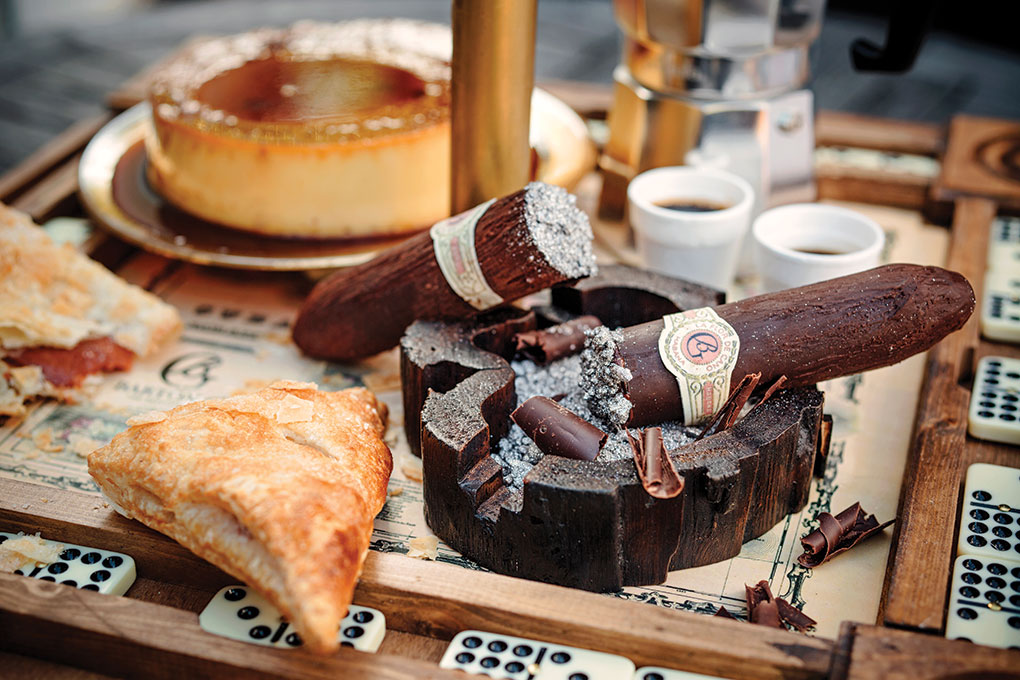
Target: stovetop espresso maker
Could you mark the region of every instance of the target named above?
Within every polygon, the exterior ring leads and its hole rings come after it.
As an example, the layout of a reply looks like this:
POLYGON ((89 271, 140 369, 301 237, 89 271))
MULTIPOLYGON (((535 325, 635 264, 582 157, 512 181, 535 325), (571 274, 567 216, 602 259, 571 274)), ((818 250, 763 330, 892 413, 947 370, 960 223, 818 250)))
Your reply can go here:
MULTIPOLYGON (((624 37, 621 62, 614 72, 614 104, 609 116, 609 139, 600 162, 606 178, 599 208, 604 217, 622 216, 628 180, 645 169, 670 165, 706 165, 731 171, 747 179, 757 194, 755 213, 775 203, 813 199, 813 94, 807 87, 811 74, 811 48, 820 33, 826 0, 614 0, 615 17, 624 37)), ((934 5, 921 0, 901 0, 894 8, 884 48, 860 39, 852 49, 854 65, 861 70, 903 71, 913 64, 934 5)))

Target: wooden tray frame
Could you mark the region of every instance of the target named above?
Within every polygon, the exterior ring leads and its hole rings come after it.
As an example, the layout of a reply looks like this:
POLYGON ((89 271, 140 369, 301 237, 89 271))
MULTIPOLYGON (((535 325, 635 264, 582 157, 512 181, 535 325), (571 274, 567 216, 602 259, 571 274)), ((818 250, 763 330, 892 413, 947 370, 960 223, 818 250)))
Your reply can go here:
MULTIPOLYGON (((478 628, 627 655, 638 665, 659 665, 736 678, 933 678, 955 673, 992 673, 1019 678, 1020 654, 940 638, 955 542, 954 530, 963 475, 970 462, 992 462, 1020 467, 1020 449, 969 439, 965 433, 969 383, 977 359, 992 352, 1020 358, 1020 349, 981 340, 976 318, 929 353, 925 380, 901 494, 899 515, 877 626, 846 622, 835 641, 635 603, 580 591, 382 553, 370 553, 354 602, 385 611, 389 632, 379 653, 370 655, 346 649, 326 659, 298 650, 281 651, 210 637, 197 628, 197 613, 220 587, 234 580, 158 533, 116 515, 95 497, 11 480, 0 480, 0 526, 129 553, 137 559, 140 577, 127 598, 114 598, 20 577, 0 575, 0 663, 46 677, 258 677, 326 678, 352 674, 391 678, 464 678, 435 665, 447 642, 459 629, 478 628)), ((948 267, 963 272, 981 295, 989 223, 998 209, 995 199, 950 192, 921 178, 868 171, 817 176, 820 197, 906 207, 940 219, 952 216, 948 267)), ((42 221, 58 215, 81 215, 76 199, 78 156, 87 141, 109 116, 77 124, 0 179, 0 199, 42 221)), ((946 149, 946 130, 936 126, 824 112, 817 117, 817 144, 889 150, 939 157, 946 149)), ((606 109, 610 99, 605 87, 546 82, 543 86, 584 113, 606 109)), ((88 247, 101 261, 114 261, 126 251, 124 245, 98 237, 88 247)), ((112 96, 121 108, 137 99, 136 85, 112 96)))

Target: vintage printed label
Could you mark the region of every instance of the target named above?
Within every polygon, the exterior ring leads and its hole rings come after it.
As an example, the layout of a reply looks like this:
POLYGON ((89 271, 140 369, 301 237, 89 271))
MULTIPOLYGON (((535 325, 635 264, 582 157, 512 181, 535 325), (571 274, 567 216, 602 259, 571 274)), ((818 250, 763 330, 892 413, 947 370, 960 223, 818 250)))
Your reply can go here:
POLYGON ((729 394, 731 377, 738 356, 740 340, 733 328, 709 307, 663 316, 664 328, 659 337, 659 353, 665 367, 676 376, 682 399, 685 424, 696 424, 713 416, 724 404, 729 394))
POLYGON ((474 244, 474 232, 477 222, 496 199, 493 199, 474 208, 436 223, 429 231, 433 240, 436 259, 447 282, 456 294, 476 309, 481 310, 493 307, 503 302, 502 298, 488 285, 481 270, 474 244))

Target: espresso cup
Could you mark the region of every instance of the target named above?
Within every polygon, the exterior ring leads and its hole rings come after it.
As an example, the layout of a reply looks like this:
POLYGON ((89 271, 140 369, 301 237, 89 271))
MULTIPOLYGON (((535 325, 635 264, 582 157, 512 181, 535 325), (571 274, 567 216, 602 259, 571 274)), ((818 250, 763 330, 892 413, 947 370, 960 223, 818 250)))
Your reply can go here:
POLYGON ((631 181, 628 190, 629 216, 639 254, 644 265, 651 270, 725 290, 732 284, 742 241, 749 228, 754 193, 747 181, 732 173, 717 169, 680 166, 653 169, 640 174, 631 181))
POLYGON ((817 203, 787 205, 765 211, 755 220, 752 229, 756 261, 764 291, 769 292, 805 285, 877 267, 885 241, 884 232, 874 220, 847 208, 817 203))

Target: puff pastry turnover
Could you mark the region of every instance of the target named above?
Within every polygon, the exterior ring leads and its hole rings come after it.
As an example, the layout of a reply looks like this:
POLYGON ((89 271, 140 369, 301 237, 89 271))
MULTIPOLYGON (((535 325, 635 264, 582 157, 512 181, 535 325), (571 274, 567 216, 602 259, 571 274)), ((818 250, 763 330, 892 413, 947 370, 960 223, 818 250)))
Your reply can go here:
POLYGON ((59 246, 27 216, 0 203, 0 415, 18 415, 24 411, 24 402, 35 396, 50 396, 72 400, 77 396, 77 390, 90 374, 129 368, 134 357, 147 355, 180 330, 181 322, 176 309, 139 287, 131 285, 69 245, 59 246))
POLYGON ((321 652, 335 651, 340 621, 344 617, 368 549, 373 520, 383 506, 393 459, 382 438, 387 409, 362 387, 331 393, 317 390, 314 384, 282 381, 254 393, 218 400, 202 401, 132 419, 127 430, 88 456, 89 472, 119 511, 165 534, 263 594, 293 623, 308 648, 321 652))

